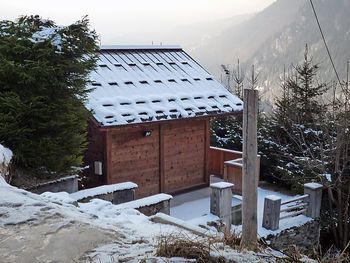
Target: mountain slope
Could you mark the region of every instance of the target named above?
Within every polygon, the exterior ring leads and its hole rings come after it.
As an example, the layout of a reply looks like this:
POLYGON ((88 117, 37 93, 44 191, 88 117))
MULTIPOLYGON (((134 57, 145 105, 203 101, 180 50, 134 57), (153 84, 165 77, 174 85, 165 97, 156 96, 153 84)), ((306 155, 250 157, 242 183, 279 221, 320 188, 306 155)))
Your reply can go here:
POLYGON ((297 18, 300 7, 305 4, 305 0, 278 0, 268 7, 248 20, 238 25, 234 25, 223 32, 216 38, 209 42, 200 49, 195 51, 193 54, 201 62, 208 67, 211 72, 218 73, 220 64, 230 64, 238 58, 244 61, 250 58, 252 54, 256 52, 265 41, 275 34, 279 32, 297 18))
POLYGON ((121 35, 110 39, 106 38, 104 42, 112 44, 118 43, 119 44, 151 44, 153 41, 155 45, 160 43, 167 44, 179 44, 185 49, 190 51, 195 50, 215 38, 228 28, 237 26, 253 17, 253 14, 245 14, 243 15, 239 15, 212 21, 198 23, 171 28, 167 31, 163 32, 153 32, 121 35))
MULTIPOLYGON (((315 63, 320 63, 320 77, 325 81, 335 80, 335 74, 332 68, 313 13, 309 2, 307 1, 301 9, 295 20, 278 33, 274 35, 264 42, 251 58, 246 61, 249 65, 254 64, 260 73, 260 79, 267 92, 268 98, 272 98, 276 92, 276 89, 279 85, 279 79, 283 72, 283 65, 290 69, 291 64, 295 64, 302 60, 305 46, 307 43, 311 54, 315 63)), ((350 42, 350 16, 348 15, 350 10, 350 0, 319 0, 314 2, 317 13, 328 44, 335 63, 341 78, 345 77, 345 69, 346 61, 350 59, 350 54, 349 50, 350 42)))

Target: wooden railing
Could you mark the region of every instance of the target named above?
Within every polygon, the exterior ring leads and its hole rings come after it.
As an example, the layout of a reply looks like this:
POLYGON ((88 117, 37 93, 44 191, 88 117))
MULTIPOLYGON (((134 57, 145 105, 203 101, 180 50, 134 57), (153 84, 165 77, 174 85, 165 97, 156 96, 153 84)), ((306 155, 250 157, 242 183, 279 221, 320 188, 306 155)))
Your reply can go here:
POLYGON ((281 202, 280 215, 280 220, 287 218, 292 217, 303 214, 306 214, 308 203, 309 196, 308 194, 297 197, 287 200, 288 201, 281 202))
POLYGON ((224 178, 224 165, 225 161, 227 161, 242 158, 242 152, 220 148, 214 147, 210 147, 209 154, 209 173, 212 175, 219 176, 220 178, 224 178))
POLYGON ((278 229, 280 220, 286 219, 300 215, 304 215, 315 219, 319 217, 320 213, 322 194, 322 185, 315 183, 309 183, 304 185, 304 195, 293 198, 282 202, 279 196, 272 195, 265 197, 264 206, 263 219, 262 226, 267 229, 273 231, 278 229))
MULTIPOLYGON (((219 177, 230 183, 234 184, 232 189, 233 193, 241 195, 242 193, 242 160, 243 162, 242 156, 242 152, 238 151, 214 147, 210 147, 210 152, 209 156, 210 160, 209 171, 211 175, 214 175, 219 177)), ((260 168, 260 156, 258 156, 258 162, 257 164, 260 168)))

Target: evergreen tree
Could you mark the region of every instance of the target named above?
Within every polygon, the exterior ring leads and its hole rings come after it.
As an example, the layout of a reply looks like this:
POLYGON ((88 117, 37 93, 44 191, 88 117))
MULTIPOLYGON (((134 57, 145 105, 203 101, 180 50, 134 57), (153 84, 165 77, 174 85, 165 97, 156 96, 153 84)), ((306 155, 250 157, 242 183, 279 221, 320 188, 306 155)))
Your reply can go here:
POLYGON ((266 154, 268 157, 279 155, 275 162, 271 164, 270 174, 289 185, 295 188, 300 188, 304 182, 317 179, 324 169, 322 167, 324 150, 327 148, 327 144, 323 143, 325 134, 322 128, 323 124, 321 122, 326 117, 327 107, 329 106, 322 102, 321 96, 327 91, 328 87, 325 83, 317 83, 316 78, 319 66, 313 63, 308 54, 308 49, 306 45, 304 59, 301 65, 294 66, 295 72, 293 75, 286 78, 282 85, 283 93, 282 97, 276 101, 276 107, 268 128, 270 132, 269 136, 276 146, 271 153, 268 148, 266 154))
POLYGON ((324 104, 320 102, 320 97, 329 89, 325 83, 318 83, 315 78, 319 69, 319 64, 313 64, 312 60, 309 56, 308 51, 308 47, 306 44, 303 64, 295 66, 295 74, 292 76, 287 78, 284 92, 288 93, 288 98, 284 97, 276 103, 279 110, 288 112, 288 118, 290 122, 304 124, 311 124, 315 122, 326 112, 326 108, 324 104), (279 105, 281 103, 285 105, 279 105))
POLYGON ((94 69, 96 61, 97 39, 95 32, 90 30, 87 17, 67 27, 59 27, 52 21, 42 19, 38 16, 24 16, 15 21, 0 21, 0 141, 9 147, 14 151, 15 162, 17 166, 33 171, 37 174, 51 174, 67 172, 71 170, 73 166, 79 166, 82 162, 82 153, 86 145, 86 127, 88 114, 83 105, 89 91, 86 87, 89 73, 94 69))

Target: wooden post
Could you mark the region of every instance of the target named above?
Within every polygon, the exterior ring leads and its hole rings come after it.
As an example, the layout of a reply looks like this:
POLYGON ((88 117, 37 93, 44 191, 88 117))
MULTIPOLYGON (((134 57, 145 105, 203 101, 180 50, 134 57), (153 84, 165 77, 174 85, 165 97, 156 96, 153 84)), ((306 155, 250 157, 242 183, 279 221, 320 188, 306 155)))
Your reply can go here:
POLYGON ((265 197, 264 204, 263 219, 262 226, 267 229, 270 230, 277 230, 279 227, 280 214, 281 202, 281 198, 277 196, 273 195, 268 195, 270 196, 265 197))
POLYGON ((165 162, 164 153, 164 124, 160 123, 159 126, 159 192, 162 193, 166 191, 165 186, 165 181, 164 166, 165 162))
POLYGON ((210 149, 210 125, 209 120, 206 120, 204 125, 205 131, 205 146, 204 153, 205 151, 204 158, 204 180, 207 185, 211 184, 210 183, 209 163, 210 161, 209 153, 210 149))
POLYGON ((243 181, 242 193, 243 197, 242 210, 242 234, 241 247, 254 251, 257 247, 257 188, 258 184, 257 145, 257 125, 258 103, 258 91, 253 89, 244 89, 244 99, 243 122, 243 167, 242 171, 243 181))
POLYGON ((322 195, 322 191, 323 187, 321 184, 315 183, 306 183, 308 184, 304 184, 304 194, 308 194, 309 195, 308 202, 307 210, 305 215, 314 219, 319 218, 320 214, 322 195))
POLYGON ((232 190, 233 184, 225 182, 220 182, 218 183, 214 183, 210 185, 211 189, 210 206, 210 212, 213 214, 218 216, 225 224, 227 229, 230 230, 232 220, 231 216, 232 196, 232 190))

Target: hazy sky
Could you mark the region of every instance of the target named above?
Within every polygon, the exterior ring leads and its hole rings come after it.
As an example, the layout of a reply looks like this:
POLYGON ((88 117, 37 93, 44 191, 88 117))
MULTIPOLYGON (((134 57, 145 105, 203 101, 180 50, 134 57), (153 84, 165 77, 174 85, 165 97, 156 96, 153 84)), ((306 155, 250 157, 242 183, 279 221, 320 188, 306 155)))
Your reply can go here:
POLYGON ((256 12, 266 7, 276 0, 61 0, 57 1, 47 0, 0 0, 0 20, 7 19, 13 20, 21 15, 28 14, 38 14, 45 18, 51 19, 62 25, 68 24, 77 20, 84 15, 88 15, 91 21, 91 25, 102 35, 111 33, 123 35, 124 34, 132 34, 140 32, 161 31, 180 25, 195 23, 202 21, 215 20, 241 14, 256 12))

